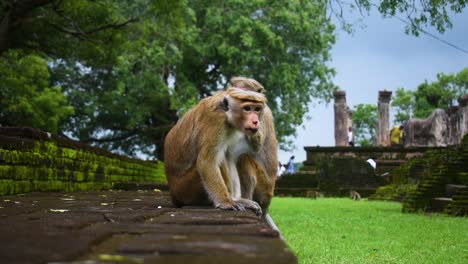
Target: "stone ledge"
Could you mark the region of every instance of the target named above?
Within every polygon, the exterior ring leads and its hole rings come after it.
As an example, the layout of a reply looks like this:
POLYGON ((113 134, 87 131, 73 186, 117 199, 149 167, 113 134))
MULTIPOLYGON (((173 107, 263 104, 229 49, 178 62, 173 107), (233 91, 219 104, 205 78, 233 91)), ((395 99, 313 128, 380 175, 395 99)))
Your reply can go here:
POLYGON ((5 263, 182 263, 220 263, 224 264, 237 263, 298 263, 296 258, 276 231, 250 211, 240 212, 195 208, 174 208, 166 191, 132 191, 80 192, 66 193, 30 193, 22 195, 0 197, 0 262, 5 263))

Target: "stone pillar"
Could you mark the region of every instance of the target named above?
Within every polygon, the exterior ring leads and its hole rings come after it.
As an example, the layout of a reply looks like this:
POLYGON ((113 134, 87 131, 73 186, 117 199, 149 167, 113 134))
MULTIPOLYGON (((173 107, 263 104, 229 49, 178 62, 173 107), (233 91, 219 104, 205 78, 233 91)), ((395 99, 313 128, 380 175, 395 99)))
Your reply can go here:
POLYGON ((351 109, 348 106, 347 108, 347 127, 350 128, 348 127, 353 127, 353 123, 352 118, 353 113, 351 109))
POLYGON ((389 132, 390 134, 389 121, 389 103, 391 99, 392 92, 384 90, 385 91, 379 91, 378 102, 378 119, 376 131, 376 146, 390 146, 390 137, 389 132))
POLYGON ((447 144, 450 145, 456 145, 460 143, 460 138, 461 140, 460 133, 460 121, 461 115, 459 114, 459 110, 458 106, 451 106, 446 110, 448 117, 448 133, 447 144))
POLYGON ((347 135, 348 127, 347 129, 348 120, 348 116, 346 100, 346 92, 342 90, 338 90, 334 92, 334 106, 335 128, 335 146, 348 146, 347 135))
POLYGON ((459 105, 460 124, 459 127, 459 141, 457 142, 461 142, 465 134, 468 134, 468 94, 465 94, 465 95, 461 97, 458 99, 459 105))

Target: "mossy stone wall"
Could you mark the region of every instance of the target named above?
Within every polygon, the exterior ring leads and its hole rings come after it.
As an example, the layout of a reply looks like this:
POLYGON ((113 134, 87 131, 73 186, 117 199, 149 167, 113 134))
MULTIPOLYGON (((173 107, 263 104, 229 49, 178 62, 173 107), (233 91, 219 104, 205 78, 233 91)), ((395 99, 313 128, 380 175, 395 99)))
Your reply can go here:
POLYGON ((390 147, 306 147, 304 148, 307 154, 307 159, 304 163, 304 170, 314 170, 324 159, 337 158, 344 158, 346 157, 359 159, 364 161, 372 157, 377 163, 376 175, 380 175, 386 172, 390 172, 395 168, 413 158, 422 156, 426 151, 444 149, 440 147, 403 147, 394 146, 390 147))
POLYGON ((59 136, 29 128, 19 128, 1 127, 0 132, 0 195, 7 195, 35 191, 70 191, 111 189, 115 183, 130 182, 142 182, 165 183, 163 164, 159 162, 143 161, 111 153, 102 149, 96 148, 59 136))
POLYGON ((420 166, 420 170, 422 171, 421 178, 417 183, 416 188, 408 193, 408 195, 403 204, 403 212, 431 211, 435 209, 433 205, 433 199, 437 197, 444 197, 447 193, 447 184, 465 186, 452 196, 452 200, 444 212, 454 215, 459 215, 463 216, 468 215, 468 180, 468 134, 465 134, 462 145, 456 148, 448 148, 438 153, 433 153, 421 159, 421 163, 427 166, 420 166))

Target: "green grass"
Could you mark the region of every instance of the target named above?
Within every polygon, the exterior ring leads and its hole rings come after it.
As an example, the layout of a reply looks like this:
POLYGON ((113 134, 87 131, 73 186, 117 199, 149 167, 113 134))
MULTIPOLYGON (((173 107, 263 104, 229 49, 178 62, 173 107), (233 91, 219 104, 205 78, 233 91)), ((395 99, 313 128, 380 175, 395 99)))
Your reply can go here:
POLYGON ((317 200, 302 198, 275 198, 270 206, 270 213, 281 231, 291 249, 297 254, 300 264, 311 263, 457 263, 468 263, 468 218, 458 218, 441 215, 405 214, 401 212, 401 203, 362 200, 357 202, 350 199, 340 198, 322 198, 317 200))

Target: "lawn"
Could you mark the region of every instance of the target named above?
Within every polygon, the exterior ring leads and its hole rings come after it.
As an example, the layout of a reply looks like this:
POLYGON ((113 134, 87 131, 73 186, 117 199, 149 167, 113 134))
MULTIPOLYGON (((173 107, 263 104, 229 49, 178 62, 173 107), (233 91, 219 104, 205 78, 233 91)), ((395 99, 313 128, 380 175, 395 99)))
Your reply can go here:
POLYGON ((320 198, 316 200, 303 198, 278 198, 274 197, 270 209, 270 213, 288 244, 298 257, 300 264, 311 263, 457 263, 468 263, 468 218, 452 217, 441 215, 407 214, 401 213, 401 204, 390 202, 371 201, 363 200, 359 201, 343 198, 320 198))

